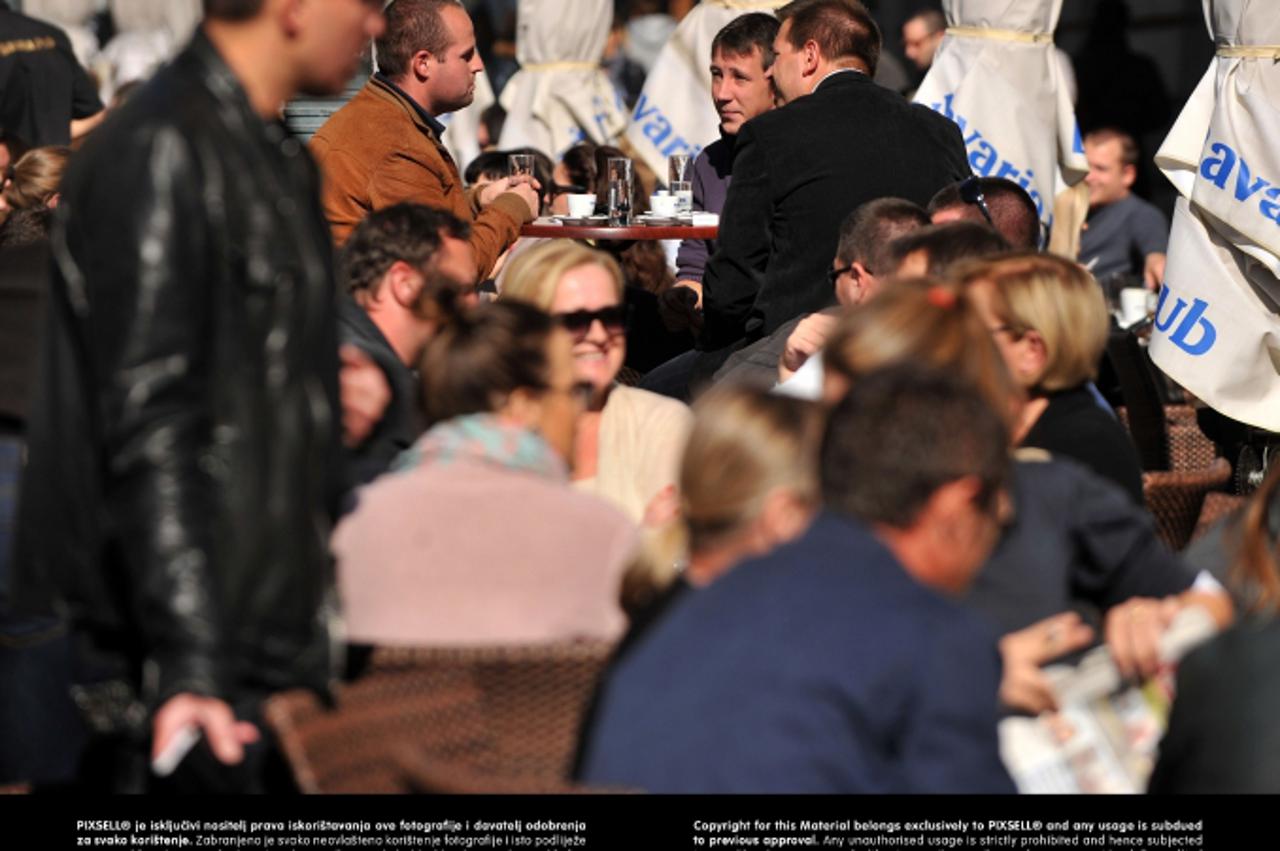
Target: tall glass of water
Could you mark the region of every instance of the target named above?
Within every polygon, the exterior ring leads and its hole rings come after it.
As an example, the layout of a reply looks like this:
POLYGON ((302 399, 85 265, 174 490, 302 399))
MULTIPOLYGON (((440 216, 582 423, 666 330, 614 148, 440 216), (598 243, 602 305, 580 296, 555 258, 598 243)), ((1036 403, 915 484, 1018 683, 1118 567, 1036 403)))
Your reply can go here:
POLYGON ((632 162, 629 158, 607 158, 606 167, 607 193, 609 226, 625 226, 631 224, 633 175, 632 162))
POLYGON ((677 200, 677 215, 689 214, 692 212, 691 170, 692 160, 689 154, 673 154, 668 157, 669 178, 668 185, 670 190, 677 200))

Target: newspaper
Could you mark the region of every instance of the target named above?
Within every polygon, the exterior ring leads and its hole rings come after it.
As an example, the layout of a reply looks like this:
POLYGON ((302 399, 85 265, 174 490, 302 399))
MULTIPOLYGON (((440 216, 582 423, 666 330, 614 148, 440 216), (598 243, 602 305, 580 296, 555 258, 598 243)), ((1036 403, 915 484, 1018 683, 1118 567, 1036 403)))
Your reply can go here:
POLYGON ((1173 667, 1184 654, 1217 632, 1212 617, 1204 609, 1194 606, 1181 610, 1161 640, 1162 673, 1138 687, 1121 679, 1106 646, 1089 651, 1076 666, 1052 666, 1045 669, 1059 699, 1060 711, 1033 718, 1016 717, 1003 720, 999 726, 1001 756, 1019 791, 1026 794, 1127 794, 1144 792, 1153 769, 1158 745, 1165 729, 1173 693, 1173 667))

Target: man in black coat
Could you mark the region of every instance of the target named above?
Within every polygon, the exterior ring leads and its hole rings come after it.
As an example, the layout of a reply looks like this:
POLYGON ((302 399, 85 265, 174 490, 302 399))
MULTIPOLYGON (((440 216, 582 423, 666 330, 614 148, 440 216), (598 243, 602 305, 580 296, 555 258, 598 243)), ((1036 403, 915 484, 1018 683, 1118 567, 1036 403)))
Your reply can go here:
POLYGON ((770 73, 784 106, 747 122, 738 135, 732 182, 721 219, 719 249, 709 262, 704 281, 705 326, 698 347, 703 353, 694 376, 709 374, 734 350, 769 333, 796 316, 829 307, 834 297, 825 272, 836 249, 839 224, 851 210, 877 197, 896 196, 923 205, 944 186, 970 174, 961 134, 953 122, 872 82, 882 42, 878 28, 863 6, 853 0, 796 0, 777 10, 782 25, 774 44, 777 57, 770 73))
POLYGON ((281 108, 296 92, 338 92, 353 73, 358 51, 383 29, 380 0, 205 0, 206 21, 186 50, 110 118, 72 161, 56 216, 42 380, 28 426, 29 466, 24 476, 17 561, 23 603, 54 602, 72 623, 78 704, 94 734, 81 779, 124 792, 148 787, 147 762, 197 731, 207 742, 183 768, 188 777, 199 763, 203 788, 261 791, 267 763, 253 719, 265 695, 297 686, 325 690, 335 670, 331 628, 336 619, 327 536, 340 494, 339 428, 353 421, 341 408, 331 244, 319 203, 319 174, 304 148, 278 121, 281 108))

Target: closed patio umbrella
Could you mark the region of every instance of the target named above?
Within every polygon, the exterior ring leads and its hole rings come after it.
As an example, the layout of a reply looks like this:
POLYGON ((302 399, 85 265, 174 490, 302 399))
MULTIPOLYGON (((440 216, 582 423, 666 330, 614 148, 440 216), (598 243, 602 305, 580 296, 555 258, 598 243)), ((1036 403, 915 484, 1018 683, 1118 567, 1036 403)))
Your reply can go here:
POLYGON ((1217 54, 1156 156, 1156 163, 1179 191, 1172 227, 1166 271, 1149 352, 1156 364, 1192 393, 1227 416, 1264 429, 1280 431, 1280 199, 1280 23, 1275 0, 1204 0, 1204 9, 1217 54))
POLYGON ((704 0, 686 15, 659 54, 632 113, 627 139, 640 158, 665 182, 668 156, 677 153, 695 154, 719 137, 719 120, 711 99, 710 48, 715 35, 734 18, 749 12, 769 12, 783 5, 786 0, 704 0))
MULTIPOLYGON (((955 120, 961 130, 974 174, 1012 179, 1029 192, 1045 225, 1053 224, 1054 204, 1058 194, 1083 180, 1088 170, 1070 96, 1070 86, 1055 55, 1053 37, 1063 0, 943 0, 949 29, 914 99, 955 120)), ((1060 222, 1055 234, 1054 248, 1074 245, 1085 210, 1078 204, 1071 221, 1060 222)))
POLYGON ((557 159, 569 147, 586 138, 599 144, 615 142, 627 125, 626 112, 600 64, 613 16, 613 0, 520 0, 517 10, 517 58, 522 68, 504 86, 499 100, 508 114, 499 143, 500 148, 534 147, 557 159))

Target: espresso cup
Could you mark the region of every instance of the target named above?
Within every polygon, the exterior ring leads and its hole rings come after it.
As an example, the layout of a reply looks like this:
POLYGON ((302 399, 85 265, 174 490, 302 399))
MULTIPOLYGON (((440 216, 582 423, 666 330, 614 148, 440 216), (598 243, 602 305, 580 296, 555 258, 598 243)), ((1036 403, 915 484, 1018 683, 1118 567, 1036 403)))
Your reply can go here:
POLYGON ((678 200, 675 196, 663 194, 650 196, 650 210, 653 215, 661 217, 671 217, 675 216, 677 212, 678 200))
POLYGON ((585 218, 590 216, 594 213, 596 202, 596 196, 593 194, 567 194, 568 215, 574 218, 585 218))

